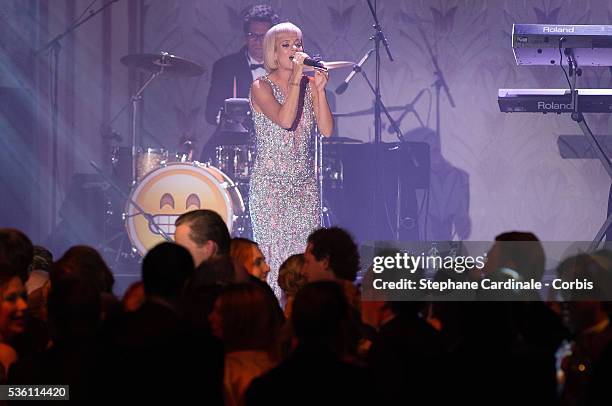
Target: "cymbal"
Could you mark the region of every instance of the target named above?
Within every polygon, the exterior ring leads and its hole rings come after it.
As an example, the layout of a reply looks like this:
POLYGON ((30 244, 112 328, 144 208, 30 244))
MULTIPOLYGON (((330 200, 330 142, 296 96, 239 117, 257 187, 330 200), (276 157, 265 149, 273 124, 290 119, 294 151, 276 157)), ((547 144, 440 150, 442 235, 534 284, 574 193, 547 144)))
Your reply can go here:
POLYGON ((122 57, 120 62, 129 67, 142 69, 153 73, 158 72, 163 69, 163 73, 167 73, 178 76, 192 77, 201 75, 205 72, 205 68, 198 64, 189 60, 164 52, 157 54, 132 54, 122 57))
POLYGON ((338 137, 324 137, 323 139, 323 143, 328 144, 347 144, 360 143, 364 143, 360 140, 354 138, 337 136, 338 137))
MULTIPOLYGON (((344 68, 352 68, 355 64, 355 62, 349 61, 321 61, 321 62, 326 69, 329 70, 344 68)), ((315 68, 308 66, 304 66, 304 71, 314 71, 315 68)))

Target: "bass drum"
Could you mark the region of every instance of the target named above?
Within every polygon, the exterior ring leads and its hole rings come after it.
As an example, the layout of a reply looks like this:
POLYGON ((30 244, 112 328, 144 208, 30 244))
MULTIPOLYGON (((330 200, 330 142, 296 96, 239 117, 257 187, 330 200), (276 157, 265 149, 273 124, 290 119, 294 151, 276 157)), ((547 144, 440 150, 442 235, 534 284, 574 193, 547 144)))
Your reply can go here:
POLYGON ((227 225, 230 232, 235 231, 239 232, 244 213, 244 202, 239 190, 228 176, 217 168, 196 162, 190 163, 170 163, 147 174, 136 186, 130 195, 131 200, 135 202, 146 213, 151 216, 149 221, 128 201, 125 212, 127 233, 135 250, 143 256, 153 247, 165 239, 155 225, 174 240, 175 227, 174 223, 179 216, 186 212, 198 209, 209 209, 219 213, 227 225))

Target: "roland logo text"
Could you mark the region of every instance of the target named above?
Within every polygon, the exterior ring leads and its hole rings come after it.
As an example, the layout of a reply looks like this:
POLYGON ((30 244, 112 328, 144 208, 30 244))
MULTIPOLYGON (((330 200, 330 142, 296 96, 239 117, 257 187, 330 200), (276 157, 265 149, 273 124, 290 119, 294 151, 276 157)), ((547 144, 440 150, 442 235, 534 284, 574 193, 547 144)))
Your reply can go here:
POLYGON ((546 33, 574 33, 575 31, 575 26, 546 26, 544 27, 543 28, 543 32, 546 33))
POLYGON ((552 102, 548 103, 543 101, 539 101, 537 104, 537 109, 539 110, 550 111, 571 110, 572 110, 572 104, 570 103, 565 104, 563 103, 556 103, 552 102))

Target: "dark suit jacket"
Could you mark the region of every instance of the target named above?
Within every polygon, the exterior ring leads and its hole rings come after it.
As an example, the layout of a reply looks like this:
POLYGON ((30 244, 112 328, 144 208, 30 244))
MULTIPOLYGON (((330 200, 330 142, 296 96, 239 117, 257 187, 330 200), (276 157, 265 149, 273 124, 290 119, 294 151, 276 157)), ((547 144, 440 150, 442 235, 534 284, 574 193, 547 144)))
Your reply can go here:
POLYGON ((264 405, 268 406, 281 405, 378 405, 367 370, 341 361, 329 350, 300 344, 293 354, 275 368, 252 382, 246 393, 246 406, 253 406, 264 405))
POLYGON ((92 390, 100 400, 106 401, 119 398, 130 399, 138 399, 141 403, 147 401, 164 401, 172 397, 174 403, 182 404, 186 400, 196 396, 206 400, 207 405, 222 405, 223 353, 222 344, 212 336, 199 334, 186 326, 178 313, 169 307, 155 301, 148 300, 135 312, 127 313, 108 324, 100 337, 101 342, 92 376, 93 385, 92 390))
POLYGON ((444 353, 441 337, 438 332, 425 321, 416 315, 410 315, 396 316, 382 326, 378 335, 374 340, 368 355, 368 362, 375 378, 373 382, 384 400, 380 404, 408 404, 418 398, 427 398, 431 404, 443 404, 436 389, 441 371, 445 371, 443 365, 444 353))
POLYGON ((214 125, 216 124, 216 117, 225 99, 233 97, 233 84, 234 76, 236 79, 237 98, 247 98, 253 81, 252 74, 246 56, 246 47, 244 47, 236 53, 223 57, 215 62, 212 69, 211 80, 211 85, 207 97, 205 114, 207 122, 214 125))

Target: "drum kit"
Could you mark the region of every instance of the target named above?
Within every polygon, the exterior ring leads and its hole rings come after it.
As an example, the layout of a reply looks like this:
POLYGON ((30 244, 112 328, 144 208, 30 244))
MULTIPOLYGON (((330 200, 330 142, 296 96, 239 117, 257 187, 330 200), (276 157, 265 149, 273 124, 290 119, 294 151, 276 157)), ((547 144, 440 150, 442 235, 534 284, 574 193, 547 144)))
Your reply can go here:
MULTIPOLYGON (((139 146, 137 134, 137 119, 139 103, 146 87, 159 76, 191 77, 203 74, 205 69, 195 62, 163 52, 159 54, 134 54, 123 57, 121 61, 124 65, 149 72, 150 76, 131 98, 132 110, 131 149, 114 147, 110 158, 114 177, 106 176, 95 163, 91 163, 95 170, 111 184, 124 203, 121 221, 130 243, 129 256, 143 256, 155 245, 165 240, 173 241, 175 220, 183 213, 197 209, 211 209, 219 213, 226 223, 232 235, 250 237, 251 231, 248 208, 248 193, 250 177, 256 154, 248 99, 234 97, 226 99, 219 117, 217 130, 206 145, 199 160, 195 159, 191 141, 187 141, 181 151, 139 146), (127 161, 131 162, 129 182, 117 178, 117 173, 122 173, 125 179, 127 161), (129 194, 118 183, 129 184, 129 194)), ((319 160, 319 176, 334 188, 342 188, 342 163, 332 154, 319 160)), ((322 62, 329 69, 352 67, 354 62, 322 62)), ((333 141, 320 143, 319 152, 324 144, 352 143, 360 141, 337 136, 333 141)), ((117 252, 117 259, 125 248, 123 242, 117 252)), ((118 114, 126 110, 127 104, 118 114)))

